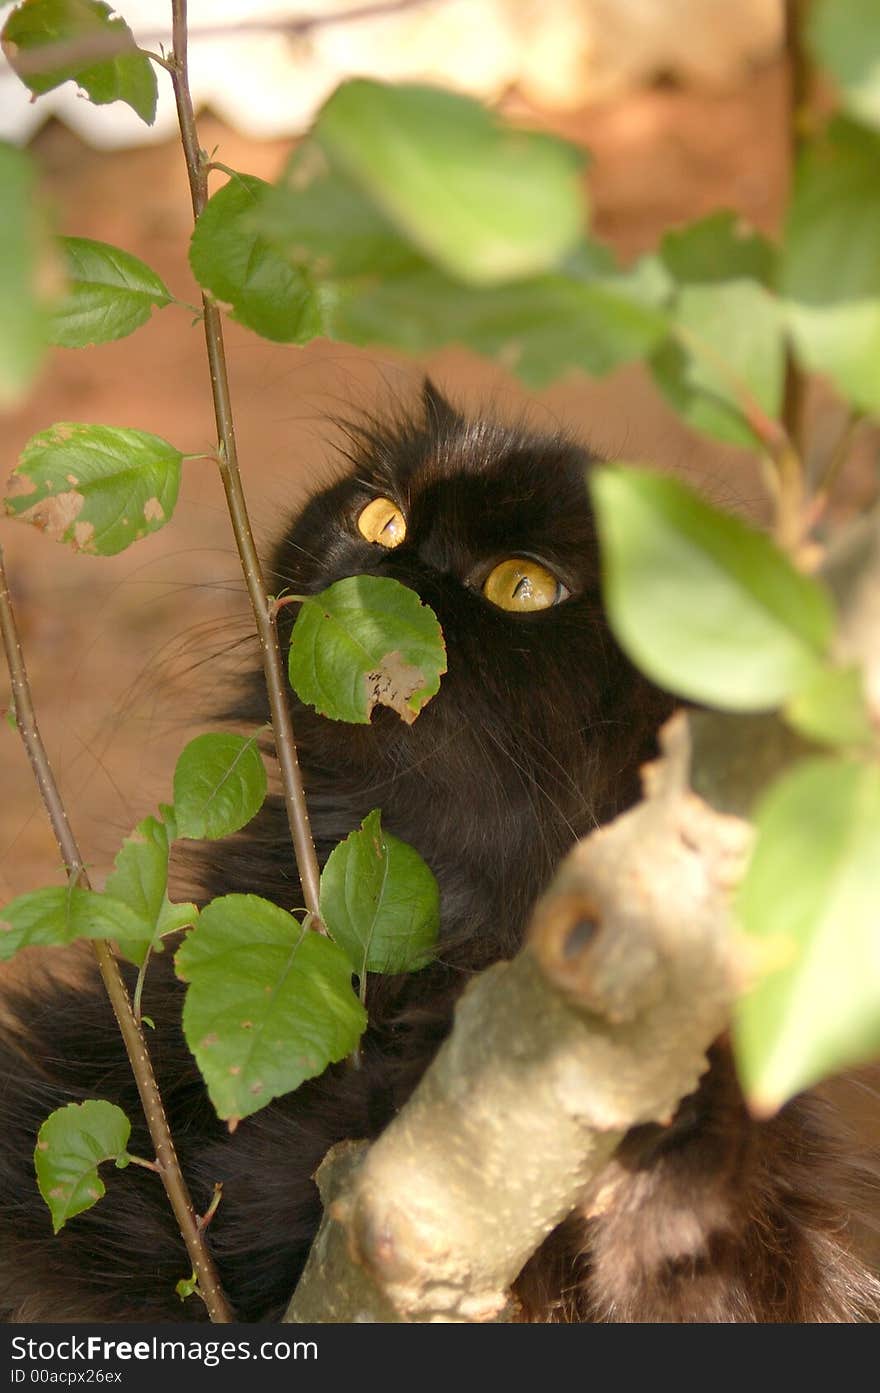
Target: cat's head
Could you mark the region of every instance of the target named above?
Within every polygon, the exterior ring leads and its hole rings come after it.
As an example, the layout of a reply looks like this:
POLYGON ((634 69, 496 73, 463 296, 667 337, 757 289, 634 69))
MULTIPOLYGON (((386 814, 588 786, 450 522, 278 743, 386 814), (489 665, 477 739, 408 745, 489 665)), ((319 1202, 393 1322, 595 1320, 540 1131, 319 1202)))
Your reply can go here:
MULTIPOLYGON (((349 429, 348 473, 308 501, 275 554, 269 585, 311 594, 346 576, 365 574, 392 577, 415 590, 437 615, 447 643, 448 669, 438 693, 410 728, 385 708, 375 711, 369 727, 340 726, 298 706, 296 720, 306 775, 364 788, 364 802, 383 808, 388 825, 429 854, 463 835, 475 855, 485 855, 502 836, 514 859, 535 846, 549 868, 573 839, 629 802, 637 792, 637 765, 649 749, 663 703, 626 661, 610 635, 602 607, 596 534, 585 482, 591 456, 564 435, 537 435, 484 419, 465 419, 427 382, 418 412, 385 425, 373 420, 349 429)), ((292 606, 282 611, 288 633, 292 606)))

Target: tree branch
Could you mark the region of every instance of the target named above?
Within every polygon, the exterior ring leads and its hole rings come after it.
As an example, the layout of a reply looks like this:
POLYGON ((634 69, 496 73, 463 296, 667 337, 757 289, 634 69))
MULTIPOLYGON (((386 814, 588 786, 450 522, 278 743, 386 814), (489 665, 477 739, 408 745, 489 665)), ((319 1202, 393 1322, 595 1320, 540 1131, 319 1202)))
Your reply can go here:
MULTIPOLYGON (((157 1167, 176 1218, 212 1322, 231 1322, 233 1317, 204 1239, 177 1156, 142 1030, 136 1018, 116 959, 106 942, 94 941, 92 946, 103 981, 121 1031, 156 1154, 157 1167)), ((40 735, 0 547, 0 633, 11 677, 16 723, 35 776, 60 851, 72 883, 90 889, 88 877, 40 735)))
MULTIPOLYGON (((319 872, 296 749, 292 720, 273 609, 268 596, 250 522, 239 469, 224 344, 221 313, 214 302, 203 293, 204 327, 218 438, 218 461, 232 526, 260 642, 273 733, 284 798, 306 908, 312 916, 312 928, 325 933, 319 911, 319 872)), ((173 28, 172 78, 195 220, 199 217, 207 201, 207 160, 200 148, 188 79, 186 0, 172 0, 173 28)))
POLYGON ((459 1001, 453 1031, 404 1109, 373 1145, 345 1143, 334 1149, 317 1174, 326 1215, 286 1318, 291 1321, 506 1320, 516 1313, 510 1285, 544 1237, 587 1198, 617 1145, 631 1126, 650 1121, 667 1123, 706 1067, 706 1049, 725 1027, 739 974, 729 909, 730 889, 741 872, 752 834, 745 821, 715 812, 689 791, 690 743, 686 717, 679 713, 663 731, 663 759, 646 771, 646 798, 640 805, 577 845, 536 910, 527 944, 512 963, 499 963, 473 981, 459 1001))

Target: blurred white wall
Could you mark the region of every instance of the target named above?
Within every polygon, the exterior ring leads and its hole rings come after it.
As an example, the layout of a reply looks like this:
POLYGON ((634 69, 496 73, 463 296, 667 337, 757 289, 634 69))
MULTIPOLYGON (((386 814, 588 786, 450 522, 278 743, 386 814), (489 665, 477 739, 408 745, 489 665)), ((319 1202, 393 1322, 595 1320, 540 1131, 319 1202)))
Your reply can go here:
MULTIPOLYGON (((390 79, 435 81, 494 101, 514 86, 525 101, 544 108, 570 108, 611 97, 664 73, 690 83, 723 84, 735 82, 749 65, 767 59, 780 46, 783 0, 516 0, 415 0, 384 16, 318 26, 299 36, 272 31, 271 21, 350 10, 365 0, 285 0, 190 0, 190 77, 197 107, 208 108, 243 135, 257 139, 294 135, 304 130, 325 98, 344 77, 356 74, 390 79)), ((0 138, 24 143, 52 115, 96 147, 113 148, 166 139, 177 129, 170 84, 160 73, 158 113, 150 129, 122 102, 98 109, 81 98, 71 81, 35 102, 4 64, 0 77, 0 138)), ((119 0, 119 9, 145 48, 170 47, 170 5, 163 0, 119 0)))

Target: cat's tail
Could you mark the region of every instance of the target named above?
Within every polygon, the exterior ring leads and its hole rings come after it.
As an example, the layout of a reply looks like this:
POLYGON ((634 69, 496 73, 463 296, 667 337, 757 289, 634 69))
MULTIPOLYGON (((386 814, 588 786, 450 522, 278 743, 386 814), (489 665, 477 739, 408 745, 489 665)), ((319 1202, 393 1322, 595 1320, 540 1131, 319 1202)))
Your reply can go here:
POLYGON ((836 1108, 814 1092, 795 1099, 773 1118, 759 1123, 747 1114, 727 1046, 717 1045, 710 1054, 711 1066, 697 1092, 685 1101, 670 1129, 639 1128, 624 1142, 604 1179, 588 1229, 589 1267, 585 1293, 592 1319, 617 1321, 732 1322, 847 1322, 880 1320, 880 1280, 855 1251, 854 1234, 860 1224, 876 1230, 880 1199, 880 1165, 858 1148, 836 1108))

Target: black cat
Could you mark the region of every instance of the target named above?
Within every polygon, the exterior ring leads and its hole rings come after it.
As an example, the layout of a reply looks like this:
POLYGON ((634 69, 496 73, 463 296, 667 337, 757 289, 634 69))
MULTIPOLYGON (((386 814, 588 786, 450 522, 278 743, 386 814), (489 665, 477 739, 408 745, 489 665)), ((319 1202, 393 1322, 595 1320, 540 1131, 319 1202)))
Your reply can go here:
MULTIPOLYGON (((158 1027, 149 1037, 182 1164, 199 1207, 221 1179, 224 1197, 207 1236, 239 1319, 270 1320, 284 1312, 321 1214, 312 1174, 329 1147, 341 1138, 376 1136, 408 1095, 449 1026, 454 1000, 469 974, 517 950, 532 904, 570 844, 638 797, 638 773, 671 702, 634 672, 612 639, 601 608, 595 531, 584 485, 589 456, 565 437, 540 437, 485 421, 466 421, 428 384, 419 416, 352 428, 349 473, 309 501, 274 557, 269 588, 313 593, 352 573, 393 576, 418 592, 440 617, 450 665, 439 694, 411 728, 382 708, 364 728, 329 722, 294 700, 295 726, 320 861, 376 806, 386 828, 416 847, 439 878, 442 922, 440 959, 416 975, 370 982, 371 1021, 358 1070, 341 1065, 242 1123, 232 1137, 215 1117, 179 1031, 181 992, 166 954, 151 967, 143 1005, 158 1027)), ((771 1122, 757 1126, 745 1113, 726 1050, 720 1043, 702 1084, 670 1128, 644 1127, 629 1135, 603 1180, 601 1212, 571 1217, 529 1262, 518 1284, 524 1320, 840 1320, 877 1317, 880 1287, 845 1247, 846 1219, 878 1195, 809 1099, 797 1101, 771 1122)), ((173 1290, 188 1264, 160 1183, 145 1171, 107 1174, 107 1197, 54 1236, 31 1169, 35 1132, 50 1110, 71 1099, 102 1097, 119 1103, 135 1122, 131 1150, 150 1154, 133 1082, 109 1007, 98 987, 77 989, 47 982, 44 991, 5 991, 0 1034, 0 1311, 6 1319, 205 1319, 197 1297, 181 1305, 173 1290)), ((240 837, 206 852, 198 869, 204 895, 254 891, 294 910, 302 904, 283 808, 273 799, 240 837)), ((231 715, 259 724, 268 717, 257 677, 231 715)))

